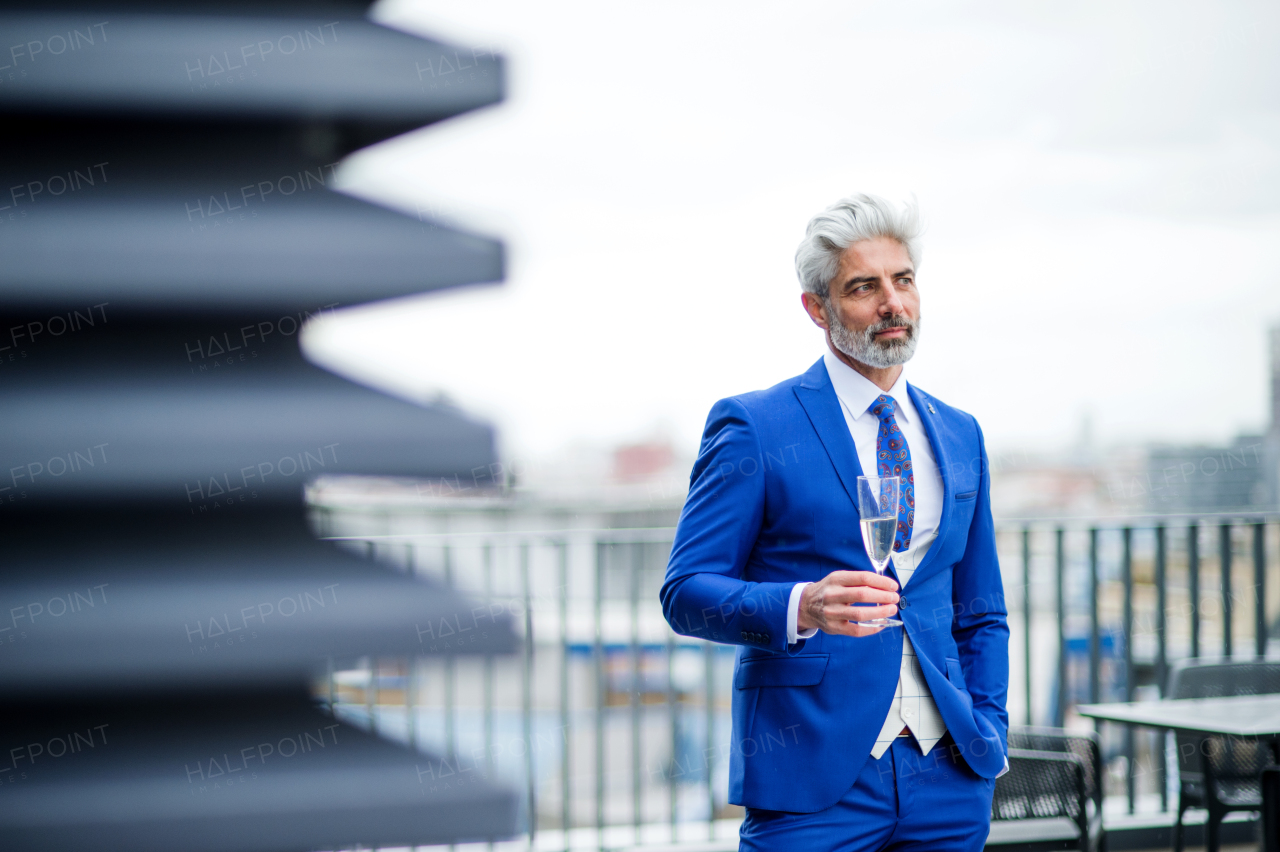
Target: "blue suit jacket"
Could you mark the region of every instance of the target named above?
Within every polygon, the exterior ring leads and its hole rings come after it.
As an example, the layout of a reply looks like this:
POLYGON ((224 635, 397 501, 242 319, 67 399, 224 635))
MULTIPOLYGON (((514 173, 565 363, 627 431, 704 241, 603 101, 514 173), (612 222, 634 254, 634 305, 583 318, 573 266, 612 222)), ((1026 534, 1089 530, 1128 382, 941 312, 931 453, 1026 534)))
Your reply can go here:
MULTIPOLYGON (((903 628, 889 628, 864 639, 821 633, 787 647, 786 609, 794 583, 819 580, 834 570, 873 570, 861 544, 856 498, 856 478, 862 474, 855 447, 822 359, 804 374, 768 389, 719 401, 709 415, 661 593, 665 616, 677 633, 739 646, 733 690, 729 802, 750 807, 812 813, 835 804, 855 781, 884 722, 899 679, 903 628)), ((944 486, 944 502, 937 539, 901 593, 900 614, 937 707, 960 753, 977 774, 993 779, 1005 765, 1008 627, 989 501, 989 474, 982 434, 974 418, 908 386, 938 462, 944 486)))

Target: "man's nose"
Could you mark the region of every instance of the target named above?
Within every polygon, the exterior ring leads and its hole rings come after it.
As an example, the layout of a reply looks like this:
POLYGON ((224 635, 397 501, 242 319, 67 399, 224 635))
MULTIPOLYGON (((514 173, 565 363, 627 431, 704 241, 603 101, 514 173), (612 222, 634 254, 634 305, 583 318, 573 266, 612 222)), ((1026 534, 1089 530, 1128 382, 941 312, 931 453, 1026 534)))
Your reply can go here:
POLYGON ((892 280, 886 282, 885 286, 882 291, 885 295, 880 307, 880 313, 886 317, 904 313, 905 309, 898 292, 892 280))

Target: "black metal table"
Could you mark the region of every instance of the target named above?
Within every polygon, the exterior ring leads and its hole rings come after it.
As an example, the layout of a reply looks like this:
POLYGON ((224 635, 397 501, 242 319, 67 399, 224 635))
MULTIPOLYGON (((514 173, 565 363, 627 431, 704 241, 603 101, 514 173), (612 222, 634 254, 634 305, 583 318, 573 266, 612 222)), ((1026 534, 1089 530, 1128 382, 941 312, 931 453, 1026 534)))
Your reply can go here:
POLYGON ((1185 733, 1203 738, 1215 735, 1268 740, 1274 761, 1280 764, 1280 694, 1266 694, 1223 697, 1187 699, 1171 699, 1149 702, 1079 705, 1076 709, 1081 715, 1098 720, 1136 725, 1185 733))
POLYGON ((1184 699, 1143 702, 1078 705, 1076 709, 1081 715, 1099 720, 1198 734, 1217 734, 1230 736, 1266 738, 1271 739, 1274 747, 1280 736, 1280 694, 1194 699, 1184 699))

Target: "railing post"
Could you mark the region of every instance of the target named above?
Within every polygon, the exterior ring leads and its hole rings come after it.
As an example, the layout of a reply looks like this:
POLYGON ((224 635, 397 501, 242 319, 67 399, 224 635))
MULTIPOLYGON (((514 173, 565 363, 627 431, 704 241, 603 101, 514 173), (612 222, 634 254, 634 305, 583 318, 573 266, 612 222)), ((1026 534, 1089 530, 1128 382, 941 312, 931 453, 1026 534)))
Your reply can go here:
MULTIPOLYGON (((1135 697, 1132 644, 1133 632, 1133 588, 1132 565, 1132 528, 1127 526, 1122 529, 1122 562, 1121 566, 1123 589, 1123 640, 1124 646, 1123 657, 1125 684, 1125 702, 1133 702, 1135 697)), ((1133 725, 1124 725, 1124 746, 1127 770, 1126 784, 1127 806, 1129 814, 1133 814, 1135 810, 1134 734, 1133 725)))
POLYGON ((376 711, 379 700, 377 679, 378 675, 378 658, 374 656, 369 656, 369 678, 365 693, 365 701, 370 733, 377 733, 378 729, 376 711))
POLYGON ((1098 529, 1090 526, 1089 531, 1090 627, 1089 658, 1089 689, 1090 703, 1098 703, 1100 699, 1101 660, 1099 604, 1098 599, 1100 590, 1098 556, 1098 529))
MULTIPOLYGON (((416 703, 418 695, 418 657, 410 656, 406 662, 405 691, 405 708, 408 742, 413 749, 417 751, 419 744, 416 703)), ((416 547, 411 541, 407 546, 406 572, 412 576, 416 576, 417 570, 416 547)))
POLYGON ((1031 666, 1032 628, 1031 573, 1031 533, 1029 525, 1022 528, 1022 553, 1023 587, 1022 603, 1024 628, 1023 642, 1024 662, 1025 724, 1029 726, 1033 724, 1031 666))
POLYGON ((1260 658, 1264 657, 1267 651, 1268 629, 1266 614, 1266 567, 1265 544, 1265 520, 1259 520, 1252 525, 1252 542, 1254 574, 1255 630, 1255 655, 1260 658))
POLYGON ((570 830, 573 822, 572 807, 570 724, 570 681, 572 656, 568 631, 568 541, 560 541, 556 543, 558 554, 559 614, 559 627, 561 650, 561 674, 559 686, 561 753, 561 819, 565 851, 570 849, 570 830))
MULTIPOLYGON (((494 678, 495 658, 492 653, 486 653, 484 657, 483 686, 483 732, 485 755, 486 777, 494 778, 494 678)), ((484 591, 484 597, 486 605, 492 604, 494 591, 493 564, 493 545, 487 541, 482 548, 482 560, 484 591)), ((490 839, 487 846, 491 851, 494 847, 494 842, 490 839)))
POLYGON ((641 654, 639 614, 640 585, 645 543, 638 541, 631 545, 630 597, 631 691, 630 695, 632 771, 632 800, 635 843, 641 844, 643 812, 641 777, 641 714, 642 710, 641 654))
POLYGON ((595 723, 595 782, 597 845, 603 851, 605 844, 604 830, 605 822, 605 763, 604 748, 605 680, 604 649, 602 631, 602 603, 605 554, 607 545, 597 540, 595 551, 595 577, 593 621, 594 625, 594 643, 593 652, 595 667, 596 702, 595 723))
POLYGON ((676 645, 676 635, 668 629, 666 646, 667 658, 667 689, 666 700, 668 713, 671 753, 672 757, 666 780, 668 785, 670 838, 672 844, 677 843, 678 787, 676 780, 676 770, 679 754, 679 727, 677 695, 674 680, 676 645))
MULTIPOLYGON (((1157 648, 1156 671, 1157 687, 1161 697, 1165 697, 1167 674, 1167 542, 1166 529, 1163 524, 1158 524, 1155 529, 1155 578, 1157 602, 1156 624, 1157 636, 1157 648)), ((1160 732, 1157 738, 1159 747, 1155 749, 1160 787, 1161 812, 1168 811, 1168 786, 1166 776, 1165 751, 1166 733, 1160 732)))
POLYGON ((1188 594, 1191 612, 1190 635, 1190 656, 1197 659, 1200 655, 1200 594, 1199 571, 1199 524, 1194 520, 1189 523, 1187 530, 1187 550, 1188 594))
POLYGON ((1228 521, 1219 524, 1219 559, 1221 579, 1221 591, 1223 618, 1223 659, 1229 659, 1233 656, 1232 558, 1232 524, 1228 521))
POLYGON ((537 813, 534 755, 535 742, 533 728, 533 676, 535 641, 533 629, 532 594, 530 572, 530 546, 527 541, 520 544, 520 570, 524 601, 525 627, 523 663, 523 734, 525 742, 525 764, 529 821, 529 848, 534 849, 536 845, 537 813))
POLYGON ((705 686, 706 696, 706 734, 704 756, 706 771, 706 793, 708 797, 708 840, 714 840, 715 828, 715 806, 713 770, 715 751, 715 679, 714 675, 715 657, 715 645, 709 641, 704 643, 705 686))
POLYGON ((1155 528, 1155 563, 1154 567, 1157 611, 1156 616, 1157 646, 1156 673, 1157 687, 1162 698, 1165 694, 1168 662, 1167 651, 1167 544, 1166 526, 1159 523, 1155 528))
POLYGON ((1060 525, 1055 531, 1055 579, 1058 656, 1058 676, 1057 705, 1055 709, 1054 726, 1063 727, 1065 720, 1065 713, 1068 701, 1068 651, 1065 630, 1066 608, 1064 586, 1065 562, 1065 530, 1060 525))
POLYGON ((336 714, 335 707, 336 700, 335 667, 333 657, 327 657, 327 703, 329 714, 332 718, 336 714))
MULTIPOLYGON (((456 749, 455 691, 456 683, 456 655, 448 654, 444 659, 443 674, 444 679, 443 690, 446 758, 453 765, 456 749)), ((453 552, 451 544, 445 544, 443 551, 444 584, 451 590, 455 587, 453 572, 453 552)))

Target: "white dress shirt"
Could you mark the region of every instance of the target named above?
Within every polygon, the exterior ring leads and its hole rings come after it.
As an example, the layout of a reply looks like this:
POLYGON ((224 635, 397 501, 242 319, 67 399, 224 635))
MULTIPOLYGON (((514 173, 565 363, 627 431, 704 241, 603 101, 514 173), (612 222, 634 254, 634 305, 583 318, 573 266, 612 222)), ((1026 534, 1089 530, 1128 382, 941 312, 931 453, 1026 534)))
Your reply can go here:
MULTIPOLYGON (((904 552, 893 554, 894 570, 904 588, 936 537, 941 516, 944 494, 941 476, 923 423, 908 393, 904 372, 887 393, 847 365, 828 350, 824 357, 824 363, 843 412, 864 475, 877 475, 876 448, 880 420, 868 410, 881 394, 892 397, 896 405, 895 418, 910 451, 914 476, 915 510, 910 547, 904 552)), ((904 726, 914 735, 923 753, 927 754, 946 732, 946 727, 932 698, 910 641, 904 632, 900 676, 894 698, 871 754, 878 760, 904 726)), ((787 627, 789 643, 812 637, 817 629, 798 633, 798 610, 803 589, 808 583, 794 585, 789 601, 787 627)))

